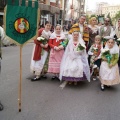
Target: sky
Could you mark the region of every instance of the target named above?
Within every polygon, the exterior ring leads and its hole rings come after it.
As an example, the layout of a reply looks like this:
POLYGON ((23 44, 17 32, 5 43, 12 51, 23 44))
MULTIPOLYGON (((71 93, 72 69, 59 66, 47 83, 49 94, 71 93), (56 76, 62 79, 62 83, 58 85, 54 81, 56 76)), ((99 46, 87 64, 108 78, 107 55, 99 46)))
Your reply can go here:
POLYGON ((96 3, 102 2, 106 2, 110 4, 110 5, 114 5, 119 4, 120 6, 120 0, 85 0, 86 2, 86 8, 89 10, 94 10, 96 7, 96 3))

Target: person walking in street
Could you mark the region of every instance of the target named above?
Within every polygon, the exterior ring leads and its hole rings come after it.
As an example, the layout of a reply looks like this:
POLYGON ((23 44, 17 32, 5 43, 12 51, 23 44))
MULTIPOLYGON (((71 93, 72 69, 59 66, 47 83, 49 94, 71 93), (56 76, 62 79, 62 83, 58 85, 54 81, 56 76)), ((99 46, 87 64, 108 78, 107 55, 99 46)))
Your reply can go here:
POLYGON ((89 36, 89 32, 88 27, 86 24, 84 24, 86 20, 86 16, 85 15, 81 15, 79 19, 79 23, 74 24, 71 28, 69 32, 69 34, 71 34, 75 31, 79 31, 81 35, 81 36, 83 39, 85 43, 87 51, 88 49, 89 36))
MULTIPOLYGON (((88 49, 88 51, 90 47, 94 44, 95 40, 95 36, 99 34, 99 29, 97 25, 97 21, 96 17, 91 17, 89 21, 88 29, 89 31, 89 38, 88 49)), ((90 56, 91 57, 89 54, 88 59, 89 65, 90 63, 90 58, 91 60, 90 56)))
POLYGON ((102 50, 101 55, 102 63, 101 63, 99 76, 101 83, 101 90, 102 90, 106 89, 104 87, 105 85, 109 87, 110 86, 115 85, 120 83, 120 76, 118 66, 119 52, 119 48, 116 43, 114 39, 113 38, 109 38, 107 41, 105 48, 102 50))
MULTIPOLYGON (((2 27, 0 25, 0 75, 1 73, 1 63, 2 55, 1 44, 4 37, 4 31, 2 27)), ((4 110, 3 109, 3 106, 0 101, 0 111, 4 110)))
POLYGON ((91 75, 94 81, 95 79, 96 81, 97 76, 99 76, 99 70, 101 62, 100 54, 102 49, 101 38, 98 34, 95 38, 94 43, 90 48, 88 52, 88 55, 91 56, 90 59, 90 67, 91 75))
POLYGON ((89 26, 88 24, 89 32, 89 47, 90 47, 94 44, 95 40, 95 36, 99 34, 99 29, 97 25, 97 21, 96 17, 91 17, 89 21, 89 26))
POLYGON ((65 40, 65 36, 63 32, 62 31, 62 26, 59 24, 58 23, 55 27, 55 29, 54 33, 51 34, 49 41, 49 43, 48 43, 51 49, 50 51, 49 62, 48 69, 48 73, 52 73, 55 75, 51 78, 54 79, 59 77, 60 69, 60 65, 62 57, 64 53, 64 48, 61 43, 65 40))
POLYGON ((74 83, 76 85, 78 84, 76 83, 80 81, 84 81, 86 80, 90 81, 90 74, 88 62, 86 52, 86 47, 84 42, 82 38, 81 37, 80 33, 78 31, 74 31, 72 34, 71 39, 69 41, 67 46, 65 50, 64 56, 63 56, 60 68, 60 80, 63 81, 61 80, 69 82, 69 84, 74 83))
POLYGON ((49 50, 48 41, 50 37, 51 33, 50 31, 51 27, 51 26, 50 22, 46 21, 45 26, 45 28, 42 28, 38 30, 38 38, 34 40, 34 45, 32 57, 31 64, 30 66, 31 72, 35 74, 35 77, 30 80, 34 81, 39 80, 40 78, 40 76, 42 72, 44 65, 48 55, 49 50))
POLYGON ((110 24, 110 18, 105 18, 104 21, 104 26, 103 24, 100 28, 100 29, 99 33, 100 31, 99 35, 102 37, 103 47, 105 47, 105 45, 108 37, 109 39, 109 37, 113 38, 115 34, 115 32, 113 28, 110 24))
MULTIPOLYGON (((115 31, 116 39, 119 39, 120 41, 120 17, 118 20, 118 23, 117 23, 115 31)), ((119 62, 118 60, 119 72, 120 70, 120 53, 119 55, 119 62)), ((118 43, 119 49, 120 51, 120 42, 118 43)))

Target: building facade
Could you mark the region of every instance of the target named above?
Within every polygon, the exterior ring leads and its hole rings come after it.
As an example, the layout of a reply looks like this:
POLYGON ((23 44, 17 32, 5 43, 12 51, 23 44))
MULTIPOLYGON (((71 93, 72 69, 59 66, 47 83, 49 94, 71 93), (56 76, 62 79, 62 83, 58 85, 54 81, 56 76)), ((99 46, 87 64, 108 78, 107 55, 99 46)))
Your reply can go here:
POLYGON ((120 5, 109 5, 109 4, 105 2, 100 2, 102 3, 97 3, 97 7, 96 12, 97 15, 104 15, 106 17, 109 13, 111 18, 113 18, 118 11, 120 11, 120 5))
POLYGON ((106 17, 109 13, 111 18, 115 17, 115 16, 118 11, 120 11, 120 5, 113 5, 111 6, 112 5, 104 7, 102 9, 102 13, 105 14, 106 17))
POLYGON ((80 16, 80 15, 85 13, 84 10, 85 4, 85 0, 66 0, 66 2, 65 6, 66 4, 65 9, 65 21, 70 21, 78 19, 80 16))
MULTIPOLYGON (((41 19, 40 24, 44 24, 46 22, 44 21, 49 21, 54 25, 58 22, 59 18, 60 11, 61 7, 61 0, 38 0, 39 2, 39 7, 41 11, 41 17, 40 15, 41 19)), ((6 0, 0 0, 0 25, 4 24, 3 23, 4 8, 6 4, 6 0)), ((26 0, 26 6, 28 1, 29 0, 26 0)), ((34 4, 34 1, 36 1, 36 0, 32 0, 34 4)))
POLYGON ((99 2, 101 3, 97 3, 96 6, 96 14, 98 15, 102 15, 103 13, 103 7, 107 7, 109 4, 105 2, 99 2))

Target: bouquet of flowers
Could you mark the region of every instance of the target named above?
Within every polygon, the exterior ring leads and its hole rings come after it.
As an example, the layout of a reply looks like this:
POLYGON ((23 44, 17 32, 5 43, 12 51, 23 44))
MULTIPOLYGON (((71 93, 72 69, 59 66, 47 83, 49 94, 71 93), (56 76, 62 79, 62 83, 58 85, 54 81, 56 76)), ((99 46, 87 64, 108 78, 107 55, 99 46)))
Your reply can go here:
POLYGON ((90 52, 94 52, 92 53, 96 54, 98 53, 98 48, 96 47, 92 47, 92 51, 90 52))
POLYGON ((110 63, 112 56, 110 53, 110 50, 108 49, 103 49, 102 52, 102 56, 106 58, 108 63, 110 64, 110 63))
POLYGON ((60 45, 63 45, 61 46, 66 47, 69 41, 67 38, 66 40, 65 40, 61 42, 60 41, 60 45))
POLYGON ((84 44, 80 44, 80 42, 76 50, 79 51, 81 51, 87 48, 86 47, 84 44))
POLYGON ((102 42, 105 43, 107 42, 107 39, 106 38, 102 38, 102 42))
POLYGON ((118 39, 117 40, 118 45, 120 45, 120 38, 118 39))
POLYGON ((37 40, 41 42, 41 43, 45 45, 47 43, 47 39, 43 37, 38 37, 37 40))

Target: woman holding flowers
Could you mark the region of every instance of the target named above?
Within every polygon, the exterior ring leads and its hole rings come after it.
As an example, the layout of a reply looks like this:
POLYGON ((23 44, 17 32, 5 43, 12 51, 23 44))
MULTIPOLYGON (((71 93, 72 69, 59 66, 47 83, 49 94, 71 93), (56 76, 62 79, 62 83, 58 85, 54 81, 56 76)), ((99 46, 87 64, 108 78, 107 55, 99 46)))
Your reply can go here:
POLYGON ((119 48, 113 39, 114 38, 109 38, 109 39, 106 44, 105 48, 102 50, 101 54, 102 62, 100 68, 100 73, 99 73, 101 84, 101 90, 104 90, 104 85, 109 86, 115 85, 120 83, 120 76, 118 66, 118 62, 117 64, 119 57, 119 48))
MULTIPOLYGON (((118 21, 115 31, 115 33, 117 37, 117 41, 119 48, 120 51, 120 19, 119 17, 118 21)), ((120 71, 120 54, 119 56, 119 62, 118 60, 119 69, 120 71)))
POLYGON ((58 78, 58 75, 60 71, 60 65, 62 57, 64 53, 64 46, 63 48, 62 43, 65 39, 65 36, 63 32, 62 31, 62 26, 59 24, 58 23, 55 27, 55 31, 51 34, 49 41, 49 43, 48 43, 51 49, 50 52, 49 60, 48 69, 48 73, 52 73, 55 75, 51 78, 53 79, 58 78))
POLYGON ((49 49, 48 45, 48 41, 51 34, 50 30, 51 26, 51 24, 47 21, 46 20, 45 27, 46 28, 42 28, 38 30, 38 35, 39 37, 35 40, 34 41, 34 45, 32 57, 30 68, 32 72, 33 73, 35 74, 35 78, 31 79, 33 81, 39 80, 40 78, 41 73, 43 69, 45 62, 47 58, 49 49))
MULTIPOLYGON (((94 43, 90 48, 88 52, 88 55, 92 57, 90 57, 90 62, 91 76, 92 74, 93 72, 94 74, 94 69, 99 68, 100 68, 101 61, 100 57, 101 49, 102 49, 101 38, 98 34, 95 38, 94 43)), ((96 77, 93 76, 93 80, 96 80, 96 77)))
POLYGON ((90 74, 88 62, 87 57, 86 51, 86 47, 85 44, 78 31, 74 31, 72 34, 72 36, 69 41, 67 46, 61 63, 60 72, 60 80, 63 80, 69 82, 71 85, 72 81, 76 86, 77 82, 86 80, 86 78, 89 82, 90 80, 90 74))

